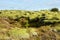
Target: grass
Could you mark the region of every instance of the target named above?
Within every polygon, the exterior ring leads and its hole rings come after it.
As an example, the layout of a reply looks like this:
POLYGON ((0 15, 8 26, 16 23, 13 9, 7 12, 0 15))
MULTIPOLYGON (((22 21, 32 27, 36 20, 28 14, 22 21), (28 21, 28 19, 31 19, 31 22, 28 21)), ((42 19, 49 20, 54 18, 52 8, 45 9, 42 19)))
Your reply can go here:
POLYGON ((60 22, 60 14, 59 14, 60 12, 52 12, 47 10, 44 11, 37 11, 36 13, 35 11, 22 11, 22 10, 2 10, 0 14, 0 40, 60 40, 60 23, 57 24, 57 22, 60 22), (52 22, 53 23, 53 22, 56 22, 56 25, 53 26, 52 24, 52 28, 51 25, 43 25, 43 26, 35 27, 35 25, 37 25, 37 22, 39 26, 41 23, 39 23, 39 21, 37 19, 35 19, 37 16, 39 18, 43 17, 42 14, 45 14, 45 19, 47 19, 47 20, 45 20, 46 22, 52 22), (29 21, 33 20, 31 24, 29 24, 29 21), (26 17, 21 19, 20 18, 23 16, 23 17, 26 17), (55 18, 54 17, 56 17, 58 20, 55 20, 55 18), (29 17, 29 19, 27 19, 29 17), (36 20, 38 21, 36 22, 36 20), (33 21, 35 21, 34 23, 33 21), (32 25, 34 25, 33 27, 32 25), (26 19, 25 19, 26 18, 26 19), (33 19, 34 19, 34 20, 33 19), (32 27, 31 26, 32 26, 32 27))

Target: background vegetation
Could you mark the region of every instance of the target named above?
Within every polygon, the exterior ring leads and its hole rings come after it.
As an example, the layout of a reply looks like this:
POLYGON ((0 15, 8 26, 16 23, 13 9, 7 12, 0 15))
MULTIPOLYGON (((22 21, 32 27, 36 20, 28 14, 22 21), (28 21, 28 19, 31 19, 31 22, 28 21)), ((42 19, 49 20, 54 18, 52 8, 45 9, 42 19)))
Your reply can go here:
POLYGON ((33 11, 19 10, 0 10, 0 37, 1 35, 0 39, 8 39, 6 38, 13 40, 13 39, 16 40, 46 40, 44 39, 49 40, 60 40, 60 12, 58 8, 52 8, 51 10, 47 10, 33 11), (45 37, 46 37, 46 38, 45 39, 45 37))

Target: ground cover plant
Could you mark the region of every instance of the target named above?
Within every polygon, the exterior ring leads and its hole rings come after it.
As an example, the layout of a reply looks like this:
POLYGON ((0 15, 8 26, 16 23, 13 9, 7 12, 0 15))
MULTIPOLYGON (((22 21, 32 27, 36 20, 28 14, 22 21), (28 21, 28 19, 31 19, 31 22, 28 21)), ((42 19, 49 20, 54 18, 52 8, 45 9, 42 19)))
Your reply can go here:
POLYGON ((0 10, 0 40, 60 40, 60 12, 58 8, 53 8, 50 10, 44 10, 34 11, 20 10, 0 10))

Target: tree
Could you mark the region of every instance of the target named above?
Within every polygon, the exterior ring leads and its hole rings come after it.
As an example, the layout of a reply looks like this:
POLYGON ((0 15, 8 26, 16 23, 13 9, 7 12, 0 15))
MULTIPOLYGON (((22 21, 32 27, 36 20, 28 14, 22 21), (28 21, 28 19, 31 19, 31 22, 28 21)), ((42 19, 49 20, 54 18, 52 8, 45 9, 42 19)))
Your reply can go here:
POLYGON ((59 10, 58 8, 53 8, 49 11, 56 12, 60 11, 59 10))

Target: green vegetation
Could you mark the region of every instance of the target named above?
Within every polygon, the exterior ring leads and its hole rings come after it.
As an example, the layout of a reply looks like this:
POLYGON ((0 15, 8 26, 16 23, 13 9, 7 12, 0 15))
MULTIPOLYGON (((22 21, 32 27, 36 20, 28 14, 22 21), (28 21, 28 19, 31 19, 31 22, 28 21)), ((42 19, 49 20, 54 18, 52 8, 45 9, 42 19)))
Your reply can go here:
POLYGON ((58 8, 52 8, 51 10, 47 10, 33 11, 19 10, 0 10, 0 39, 6 39, 9 40, 9 39, 14 40, 60 40, 60 12, 58 8), (3 38, 3 37, 4 37, 5 38, 3 38))
POLYGON ((54 12, 58 12, 60 10, 57 8, 52 8, 51 11, 54 12))
POLYGON ((16 22, 20 23, 23 27, 29 26, 29 27, 33 26, 34 27, 38 27, 42 25, 47 25, 45 24, 49 22, 52 23, 60 22, 60 12, 57 12, 59 10, 56 8, 52 8, 51 11, 48 10, 35 11, 31 11, 19 10, 0 10, 0 16, 1 18, 5 18, 9 19, 9 22, 12 23, 16 22), (52 11, 56 11, 54 12, 50 12, 52 11))

